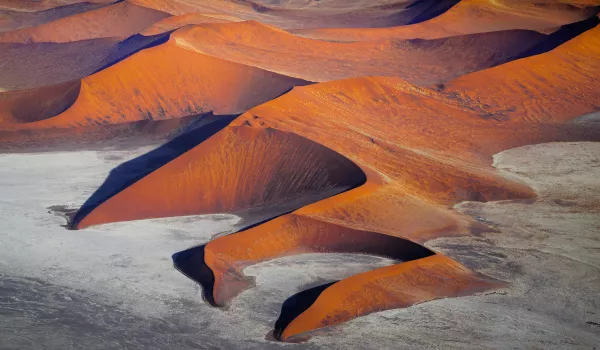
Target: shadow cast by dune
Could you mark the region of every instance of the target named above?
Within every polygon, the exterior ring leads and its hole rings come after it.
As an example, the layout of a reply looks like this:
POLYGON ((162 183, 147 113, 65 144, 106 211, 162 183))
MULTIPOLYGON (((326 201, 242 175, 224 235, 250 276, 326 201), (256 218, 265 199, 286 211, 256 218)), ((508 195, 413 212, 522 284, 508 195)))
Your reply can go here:
POLYGON ((217 306, 213 298, 214 276, 213 272, 205 263, 204 257, 205 253, 205 245, 195 247, 173 254, 172 258, 174 266, 177 270, 187 277, 201 285, 203 293, 203 297, 206 302, 213 307, 217 306))
MULTIPOLYGON (((358 249, 345 249, 343 242, 339 252, 374 255, 393 259, 401 263, 420 259, 435 255, 435 253, 427 248, 405 239, 374 233, 370 233, 371 239, 359 245, 358 249)), ((302 291, 290 297, 283 303, 280 315, 274 326, 272 335, 276 340, 283 341, 282 336, 283 332, 291 322, 312 306, 320 295, 329 287, 340 281, 329 283, 302 291)), ((302 336, 296 336, 289 339, 285 339, 286 342, 298 342, 306 339, 302 336)))
POLYGON ((600 23, 600 18, 596 16, 589 17, 589 19, 563 26, 560 29, 553 33, 548 35, 546 40, 526 51, 510 59, 511 61, 545 53, 546 52, 553 50, 561 45, 585 32, 594 28, 600 23))
POLYGON ((103 66, 94 72, 95 73, 99 72, 131 56, 143 50, 151 48, 166 43, 169 39, 171 34, 174 30, 151 36, 146 36, 139 34, 134 35, 117 44, 115 49, 107 59, 107 63, 103 66))
MULTIPOLYGON (((434 18, 439 16, 443 14, 460 2, 460 0, 438 0, 433 2, 430 6, 429 10, 425 11, 414 18, 407 24, 414 24, 426 21, 434 18)), ((413 2, 409 7, 418 5, 418 2, 413 2)))
POLYGON ((81 220, 99 205, 108 199, 147 175, 193 148, 209 138, 228 125, 237 116, 216 116, 209 114, 199 116, 195 121, 190 124, 184 132, 170 141, 148 153, 124 163, 112 170, 102 185, 90 197, 81 207, 75 215, 69 225, 73 230, 81 220))
POLYGON ((281 341, 282 334, 286 327, 297 317, 311 306, 317 299, 325 289, 339 281, 335 281, 333 282, 318 286, 302 291, 290 297, 282 304, 282 308, 279 317, 275 323, 272 335, 276 340, 281 341))

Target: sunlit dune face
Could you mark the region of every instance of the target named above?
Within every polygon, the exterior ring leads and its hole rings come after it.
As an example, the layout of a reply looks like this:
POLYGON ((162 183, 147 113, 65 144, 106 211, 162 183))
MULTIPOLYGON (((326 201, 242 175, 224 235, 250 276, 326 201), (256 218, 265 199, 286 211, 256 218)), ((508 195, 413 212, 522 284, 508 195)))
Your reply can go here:
POLYGON ((480 273, 461 256, 439 253, 431 241, 442 238, 487 239, 480 234, 491 230, 488 221, 453 210, 459 202, 535 201, 538 193, 520 178, 505 176, 491 165, 495 153, 530 144, 560 141, 600 141, 598 123, 573 123, 574 118, 600 110, 600 31, 597 0, 528 1, 507 0, 434 1, 430 0, 239 0, 128 0, 112 3, 100 0, 84 5, 94 7, 84 11, 76 0, 23 1, 0 0, 0 11, 18 12, 28 21, 0 23, 0 149, 14 151, 94 144, 109 147, 179 135, 163 145, 114 169, 78 211, 68 212, 70 230, 117 222, 209 214, 231 214, 241 219, 238 232, 222 235, 173 255, 174 267, 202 286, 205 300, 212 306, 228 307, 255 282, 243 272, 251 266, 296 255, 313 254, 365 254, 387 261, 385 266, 299 291, 285 300, 271 334, 277 341, 304 341, 316 331, 375 312, 411 306, 436 299, 464 296, 510 285, 480 273))
POLYGON ((152 173, 148 181, 143 181, 119 194, 114 201, 110 199, 92 212, 78 224, 79 228, 115 221, 124 221, 156 217, 198 214, 202 212, 225 212, 238 213, 250 210, 266 210, 270 207, 295 206, 354 187, 364 181, 364 177, 359 169, 346 159, 319 145, 294 135, 271 130, 256 130, 249 128, 234 128, 210 139, 197 149, 170 163, 168 167, 152 173), (146 207, 136 205, 140 195, 145 196, 146 207), (131 205, 123 205, 122 199, 129 197, 131 205), (221 173, 228 173, 228 177, 222 177, 221 173))

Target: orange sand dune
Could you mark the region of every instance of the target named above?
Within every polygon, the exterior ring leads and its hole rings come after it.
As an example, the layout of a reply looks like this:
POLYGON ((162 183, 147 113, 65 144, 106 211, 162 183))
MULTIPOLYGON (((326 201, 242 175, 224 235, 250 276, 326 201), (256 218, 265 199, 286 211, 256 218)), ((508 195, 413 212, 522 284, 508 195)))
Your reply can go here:
POLYGON ((211 23, 221 23, 238 22, 242 20, 235 17, 221 14, 211 13, 191 13, 182 15, 169 17, 155 23, 140 33, 140 34, 148 36, 164 33, 189 25, 211 23))
POLYGON ((253 21, 238 23, 210 24, 177 30, 172 36, 175 42, 185 49, 243 64, 257 67, 277 73, 306 80, 318 82, 361 76, 398 76, 412 83, 426 85, 447 81, 471 72, 503 63, 516 56, 547 40, 547 36, 533 31, 508 31, 482 34, 427 41, 422 40, 369 42, 363 43, 334 43, 297 37, 282 30, 253 21))
POLYGON ((216 0, 193 1, 189 0, 129 0, 139 5, 178 15, 196 12, 213 12, 226 14, 246 20, 255 20, 282 28, 367 27, 382 27, 415 23, 432 17, 446 10, 454 4, 456 0, 361 0, 297 1, 293 0, 287 1, 244 0, 238 1, 216 0))
MULTIPOLYGON (((216 114, 238 114, 280 95, 294 86, 306 84, 306 82, 258 69, 206 56, 180 48, 173 40, 163 44, 140 52, 106 69, 83 79, 78 98, 72 106, 63 113, 54 117, 33 123, 4 126, 5 130, 33 130, 127 123, 142 120, 158 120, 181 117, 212 112, 216 114)), ((2 139, 3 142, 13 142, 6 134, 2 139)))
MULTIPOLYGON (((600 132, 566 122, 580 115, 598 110, 600 103, 600 27, 595 27, 553 51, 472 74, 433 89, 416 87, 396 78, 359 78, 296 88, 291 92, 247 112, 215 136, 104 202, 75 224, 79 228, 115 221, 211 212, 241 211, 269 203, 290 203, 306 189, 323 189, 322 182, 313 180, 342 176, 344 185, 356 183, 356 172, 338 171, 331 164, 328 154, 339 153, 335 158, 347 165, 344 157, 356 164, 366 176, 366 183, 354 189, 320 201, 241 232, 211 241, 205 248, 205 262, 214 274, 213 300, 224 305, 244 288, 242 267, 280 256, 319 250, 321 246, 334 251, 354 235, 382 234, 421 243, 440 236, 471 235, 480 225, 450 209, 453 204, 467 200, 483 201, 534 197, 534 192, 525 185, 502 177, 490 166, 491 155, 505 149, 532 143, 573 140, 598 140, 600 132), (284 158, 296 162, 300 156, 319 160, 278 172, 271 172, 284 158), (291 190, 280 190, 286 176, 290 184, 291 190), (311 145, 311 152, 300 149, 295 145, 311 145), (319 152, 311 141, 327 148, 319 152)), ((493 286, 446 257, 437 254, 354 276, 328 286, 309 307, 278 332, 281 340, 291 340, 303 333, 342 322, 374 311, 406 306, 432 299, 466 294, 493 286)))
POLYGON ((170 15, 169 14, 139 6, 124 1, 109 6, 63 18, 37 26, 4 33, 0 33, 0 43, 60 42, 67 42, 97 38, 105 38, 114 37, 122 39, 137 33, 154 23, 170 15))
POLYGON ((0 32, 4 32, 29 27, 35 26, 57 20, 64 17, 70 16, 92 10, 108 5, 108 4, 84 2, 82 3, 77 3, 61 6, 40 11, 29 11, 21 9, 9 9, 0 3, 0 32))
POLYGON ((0 0, 0 9, 5 10, 12 10, 26 12, 31 12, 42 11, 54 8, 76 4, 82 3, 99 4, 109 4, 115 2, 115 0, 0 0))
POLYGON ((359 41, 393 39, 433 39, 468 34, 516 29, 524 29, 544 32, 553 31, 560 26, 584 20, 597 14, 600 1, 596 0, 546 0, 542 1, 524 0, 461 0, 459 3, 443 14, 430 20, 417 24, 387 28, 359 29, 312 29, 293 31, 298 35, 326 40, 347 41, 359 41))
POLYGON ((68 82, 56 85, 34 89, 0 93, 0 128, 5 124, 14 124, 27 123, 45 119, 54 116, 63 112, 75 102, 79 93, 80 85, 80 81, 68 82))
POLYGON ((155 46, 168 40, 169 33, 151 36, 135 35, 121 41, 116 38, 103 38, 61 43, 34 43, 26 44, 0 43, 0 89, 7 91, 29 89, 81 79, 95 72, 115 64, 142 49, 155 46))
MULTIPOLYGON (((294 86, 303 85, 308 81, 321 81, 366 75, 399 76, 412 83, 423 85, 444 82, 466 73, 500 64, 548 40, 545 35, 530 31, 506 31, 428 41, 399 41, 364 43, 332 43, 297 37, 278 29, 255 22, 205 24, 176 31, 167 43, 140 52, 110 68, 83 79, 78 99, 69 109, 59 115, 42 114, 35 123, 3 126, 9 130, 34 130, 132 122, 145 119, 165 119, 212 112, 216 114, 238 114, 279 95, 294 86)), ((5 70, 6 89, 32 87, 80 78, 86 73, 99 67, 106 59, 108 48, 112 43, 109 39, 95 39, 104 42, 107 50, 93 41, 56 44, 8 44, 7 63, 21 69, 5 70), (51 50, 46 48, 58 46, 56 55, 61 56, 61 50, 73 51, 68 57, 79 63, 78 69, 70 69, 71 64, 55 65, 51 50), (89 44, 97 53, 81 47, 89 44), (37 47, 40 54, 28 56, 37 47), (48 72, 39 69, 48 66, 48 72)), ((14 143, 16 139, 5 134, 1 142, 14 143)))

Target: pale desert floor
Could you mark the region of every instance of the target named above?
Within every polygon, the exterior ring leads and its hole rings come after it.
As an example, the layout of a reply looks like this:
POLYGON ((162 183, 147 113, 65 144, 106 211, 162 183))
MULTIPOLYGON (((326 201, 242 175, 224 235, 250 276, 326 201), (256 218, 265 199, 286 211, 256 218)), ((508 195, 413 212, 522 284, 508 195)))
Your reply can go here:
POLYGON ((266 349, 270 348, 405 349, 595 349, 600 339, 600 143, 553 143, 512 149, 495 156, 495 166, 508 176, 517 176, 535 188, 540 197, 534 202, 460 203, 456 208, 499 230, 473 238, 441 239, 427 243, 429 247, 447 254, 478 271, 508 282, 507 288, 475 296, 429 302, 406 309, 376 313, 321 332, 304 344, 281 344, 264 339, 278 317, 283 300, 304 289, 392 263, 386 259, 358 255, 312 254, 276 260, 245 269, 246 274, 256 277, 257 287, 241 294, 227 310, 213 309, 202 301, 199 287, 172 267, 171 254, 206 242, 214 235, 239 229, 238 218, 231 215, 199 216, 112 224, 74 232, 61 227, 66 221, 47 208, 59 205, 78 207, 99 186, 112 168, 151 149, 90 151, 0 155, 0 349, 204 349, 223 348, 266 349))

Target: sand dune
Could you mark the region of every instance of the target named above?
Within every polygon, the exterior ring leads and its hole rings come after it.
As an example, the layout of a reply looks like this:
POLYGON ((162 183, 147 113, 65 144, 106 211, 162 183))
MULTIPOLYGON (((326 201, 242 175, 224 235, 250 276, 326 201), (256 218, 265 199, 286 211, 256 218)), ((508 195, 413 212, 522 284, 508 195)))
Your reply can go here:
MULTIPOLYGON (((308 81, 325 81, 360 76, 399 76, 412 83, 423 85, 445 82, 461 75, 500 64, 555 40, 551 37, 531 31, 507 31, 449 38, 429 41, 398 41, 363 43, 331 43, 294 36, 276 28, 253 22, 206 24, 181 29, 172 34, 170 41, 139 53, 109 68, 83 79, 79 98, 70 109, 59 115, 44 114, 43 121, 12 128, 35 129, 121 123, 150 119, 172 118, 204 113, 229 114, 241 113, 284 92, 291 87, 304 84, 308 81), (145 78, 148 71, 155 72, 150 80, 145 78), (252 94, 241 93, 247 89, 254 89, 252 94), (240 93, 230 88, 234 86, 241 88, 240 93)), ((99 39, 69 43, 16 45, 9 43, 6 63, 17 70, 5 70, 5 89, 27 88, 77 79, 107 63, 117 61, 126 54, 123 50, 153 42, 153 37, 137 36, 119 44, 112 39, 99 39), (77 69, 70 69, 71 64, 53 65, 56 58, 64 56, 80 63, 77 69), (98 53, 85 49, 87 44, 98 53), (38 69, 47 65, 47 73, 38 69), (41 53, 30 56, 33 51, 41 53)), ((162 31, 151 29, 148 34, 162 31)))
POLYGON ((93 144, 115 138, 135 144, 139 132, 149 139, 194 124, 187 134, 113 171, 104 183, 70 219, 70 228, 81 229, 106 223, 214 213, 234 214, 244 219, 245 229, 173 255, 175 267, 202 286, 207 300, 212 306, 230 306, 242 292, 254 286, 245 268, 284 257, 317 253, 370 254, 388 259, 389 265, 300 291, 284 302, 272 335, 280 341, 302 341, 319 329, 379 311, 402 308, 436 299, 468 295, 504 286, 502 281, 473 272, 451 254, 429 250, 432 239, 473 237, 491 229, 483 221, 452 209, 460 202, 534 200, 537 193, 519 178, 498 172, 492 165, 492 155, 509 148, 554 141, 600 141, 600 124, 571 122, 579 116, 600 111, 600 0, 519 1, 515 0, 349 0, 175 0, 80 1, 72 0, 20 1, 0 0, 0 16, 10 16, 0 22, 0 149, 5 150, 60 147, 74 141, 93 144))
POLYGON ((530 31, 509 31, 457 37, 428 41, 391 41, 356 43, 334 43, 302 38, 270 26, 266 26, 258 22, 244 22, 227 24, 212 24, 182 29, 173 34, 174 41, 182 47, 193 51, 286 75, 306 80, 319 82, 361 76, 397 76, 416 84, 425 85, 447 81, 462 75, 503 63, 547 40, 547 36, 530 31))
POLYGON ((295 34, 320 39, 342 41, 359 41, 393 39, 433 39, 468 34, 516 29, 532 30, 549 33, 555 30, 560 26, 585 20, 597 14, 600 1, 596 0, 562 0, 558 1, 550 0, 541 1, 521 0, 462 0, 448 11, 427 21, 413 25, 371 29, 314 29, 293 31, 295 34))
POLYGON ((240 19, 232 16, 215 13, 190 13, 177 16, 168 17, 155 23, 140 33, 149 36, 167 32, 178 29, 185 26, 198 24, 213 23, 225 23, 243 21, 240 19))
POLYGON ((54 21, 64 17, 70 16, 96 9, 109 4, 84 2, 82 3, 77 3, 60 6, 39 11, 32 11, 22 8, 18 9, 9 7, 3 7, 1 2, 0 5, 0 32, 5 32, 39 25, 54 21))
POLYGON ((0 34, 0 43, 32 43, 49 42, 60 43, 99 38, 107 38, 114 37, 123 39, 141 31, 157 21, 169 16, 169 14, 135 5, 126 1, 122 1, 112 5, 66 17, 34 27, 17 30, 0 34))
MULTIPOLYGON (((600 72, 598 63, 600 28, 596 27, 548 53, 524 59, 466 76, 436 89, 417 88, 397 78, 361 78, 302 87, 247 112, 214 137, 101 204, 79 223, 79 227, 106 222, 174 215, 171 202, 193 204, 184 206, 186 214, 223 211, 233 207, 207 201, 198 206, 194 201, 223 187, 237 189, 231 200, 251 208, 258 201, 248 200, 242 187, 216 185, 234 176, 259 173, 264 164, 263 147, 249 146, 252 162, 219 169, 210 162, 189 163, 194 159, 218 159, 223 164, 236 164, 238 147, 220 147, 224 140, 242 145, 263 144, 269 133, 292 133, 325 146, 357 164, 367 176, 367 182, 360 187, 302 208, 264 224, 208 243, 205 249, 205 262, 214 274, 214 301, 224 305, 239 292, 239 281, 244 279, 240 268, 267 259, 314 250, 314 242, 298 240, 306 235, 306 220, 315 220, 325 226, 317 232, 328 232, 327 224, 398 237, 420 243, 441 236, 471 235, 481 229, 480 224, 449 209, 456 202, 532 198, 535 194, 526 185, 500 176, 490 167, 491 155, 503 149, 553 140, 575 140, 598 139, 598 131, 565 122, 582 114, 597 110, 600 92, 596 77, 600 72), (205 168, 210 168, 212 182, 194 180, 205 168), (196 193, 190 200, 183 200, 188 193, 196 193), (192 156, 196 151, 202 158, 192 156)), ((281 339, 289 340, 301 333, 338 323, 374 311, 403 306, 445 296, 461 295, 492 286, 449 259, 436 255, 350 277, 326 288, 315 301, 281 332, 281 339), (452 284, 437 288, 447 276, 453 278, 452 284), (373 291, 365 292, 368 285, 373 291)), ((261 176, 249 187, 261 189, 256 194, 272 193, 261 176)), ((269 147, 268 156, 292 156, 283 146, 269 147)), ((293 175, 305 177, 311 175, 313 167, 299 167, 293 175)))
POLYGON ((109 4, 115 2, 115 0, 0 0, 0 9, 7 10, 11 10, 23 12, 31 12, 42 11, 64 6, 66 6, 83 3, 96 4, 109 4))
POLYGON ((313 28, 336 27, 382 27, 414 23, 428 19, 442 13, 456 3, 456 0, 409 0, 405 1, 389 0, 366 1, 360 0, 348 1, 344 0, 314 1, 280 1, 246 0, 238 1, 216 0, 207 0, 200 2, 185 0, 162 1, 158 0, 129 0, 135 4, 177 15, 196 12, 212 12, 225 14, 246 20, 255 20, 282 28, 313 28))
POLYGON ((80 85, 80 81, 75 81, 34 89, 0 93, 0 128, 4 125, 13 124, 29 123, 52 117, 63 112, 75 102, 79 93, 80 85))

